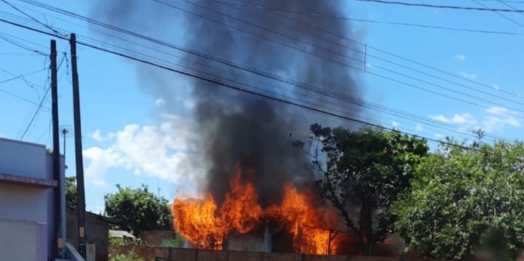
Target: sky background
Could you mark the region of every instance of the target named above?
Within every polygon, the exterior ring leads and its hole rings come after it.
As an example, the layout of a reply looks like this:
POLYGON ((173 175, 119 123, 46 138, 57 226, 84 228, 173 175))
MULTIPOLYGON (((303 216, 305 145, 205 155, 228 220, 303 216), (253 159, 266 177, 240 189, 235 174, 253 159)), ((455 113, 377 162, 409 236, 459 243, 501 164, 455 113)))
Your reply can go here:
MULTIPOLYGON (((455 10, 387 5, 347 0, 346 18, 430 25, 445 27, 511 32, 515 35, 476 33, 366 22, 353 22, 353 30, 346 36, 367 44, 366 73, 359 74, 363 100, 420 117, 406 119, 401 116, 370 110, 362 117, 389 127, 435 139, 449 135, 464 139, 466 130, 481 127, 490 135, 509 140, 522 139, 522 125, 524 114, 524 93, 522 76, 524 72, 524 14, 504 13, 511 21, 493 12, 455 10), (454 125, 451 131, 426 123, 427 119, 454 125)), ((193 161, 200 155, 191 145, 196 139, 191 118, 192 102, 184 86, 186 78, 177 74, 172 82, 159 80, 158 85, 172 85, 166 93, 148 91, 152 86, 146 86, 137 77, 137 63, 79 45, 78 50, 78 64, 81 96, 83 151, 86 180, 86 203, 88 210, 98 213, 104 209, 104 194, 116 192, 116 183, 134 188, 144 184, 170 201, 178 194, 193 192, 204 169, 193 161)), ((48 60, 45 56, 48 52, 50 37, 0 22, 0 111, 0 137, 44 144, 51 148, 51 108, 50 95, 43 97, 49 84, 48 60)), ((80 40, 89 39, 108 40, 91 31, 87 23, 16 1, 8 1, 27 14, 50 26, 77 33, 80 40)), ((70 72, 69 44, 58 39, 59 67, 59 97, 60 125, 73 131, 71 79, 70 72)), ((43 2, 88 17, 93 7, 86 1, 72 1, 59 0, 43 2)), ((75 175, 73 133, 65 138, 66 148, 67 176, 75 175)), ((22 22, 23 14, 0 1, 0 18, 22 22)), ((479 6, 474 1, 437 1, 441 5, 479 6)), ((490 8, 510 8, 495 1, 479 1, 490 8)), ((184 38, 177 25, 173 25, 173 37, 184 38)), ((515 9, 524 9, 524 4, 510 3, 515 9)), ((438 3, 434 1, 413 0, 418 3, 438 3)))

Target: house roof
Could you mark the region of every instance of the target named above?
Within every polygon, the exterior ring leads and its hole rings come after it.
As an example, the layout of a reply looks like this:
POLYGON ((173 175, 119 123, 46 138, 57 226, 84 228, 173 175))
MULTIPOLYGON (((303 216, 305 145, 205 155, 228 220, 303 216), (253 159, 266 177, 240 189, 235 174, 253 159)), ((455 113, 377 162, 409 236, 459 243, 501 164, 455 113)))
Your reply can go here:
MULTIPOLYGON (((89 215, 99 219, 100 220, 105 221, 105 222, 117 225, 121 223, 121 221, 107 217, 90 212, 87 212, 86 210, 86 215, 89 215)), ((76 208, 69 208, 66 210, 71 211, 76 211, 76 208)))
POLYGON ((111 237, 118 238, 122 238, 126 237, 131 238, 136 238, 133 235, 126 231, 118 230, 109 230, 109 236, 111 237))

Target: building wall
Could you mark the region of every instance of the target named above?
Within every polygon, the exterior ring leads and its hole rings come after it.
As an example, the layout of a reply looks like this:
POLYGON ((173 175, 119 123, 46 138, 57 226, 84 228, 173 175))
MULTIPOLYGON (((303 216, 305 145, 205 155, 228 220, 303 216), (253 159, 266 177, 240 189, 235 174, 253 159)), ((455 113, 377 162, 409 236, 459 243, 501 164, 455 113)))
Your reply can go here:
POLYGON ((156 230, 154 231, 144 231, 140 233, 140 237, 142 242, 149 245, 154 246, 161 246, 165 241, 176 238, 176 233, 173 231, 168 231, 156 230))
MULTIPOLYGON (((7 184, 0 183, 0 225, 13 231, 17 231, 16 239, 24 238, 26 242, 35 242, 30 244, 17 244, 13 234, 7 233, 0 233, 0 242, 10 242, 10 245, 0 243, 0 253, 11 252, 27 255, 26 258, 9 260, 46 260, 51 250, 52 245, 57 243, 53 240, 53 226, 54 222, 53 205, 53 188, 41 188, 30 186, 7 184), (36 259, 32 256, 33 250, 38 253, 36 259), (15 249, 22 249, 20 252, 15 249)), ((52 156, 46 150, 44 145, 30 143, 0 138, 0 173, 10 175, 32 178, 54 180, 52 169, 52 156)), ((62 157, 62 180, 60 190, 64 192, 63 180, 64 166, 62 157)), ((62 224, 62 231, 65 231, 65 224, 62 224)), ((62 193, 64 200, 66 196, 62 193)), ((63 211, 61 216, 65 216, 63 211)))
MULTIPOLYGON (((97 215, 86 213, 86 236, 88 243, 95 243, 96 259, 98 261, 108 261, 109 233, 109 224, 105 221, 99 219, 97 215)), ((73 246, 77 247, 78 245, 77 217, 77 212, 74 210, 67 210, 66 220, 67 228, 66 227, 67 235, 67 239, 73 246)))
POLYGON ((47 179, 47 154, 45 146, 37 144, 17 141, 0 138, 0 173, 33 178, 47 179))
POLYGON ((131 250, 135 251, 138 255, 146 261, 155 261, 155 257, 163 261, 349 261, 415 261, 438 261, 433 259, 421 258, 413 256, 399 257, 383 257, 373 256, 369 257, 363 256, 325 256, 305 255, 289 253, 270 253, 252 252, 230 251, 218 251, 194 249, 155 247, 150 247, 142 245, 130 245, 126 246, 110 246, 111 253, 126 253, 131 250))

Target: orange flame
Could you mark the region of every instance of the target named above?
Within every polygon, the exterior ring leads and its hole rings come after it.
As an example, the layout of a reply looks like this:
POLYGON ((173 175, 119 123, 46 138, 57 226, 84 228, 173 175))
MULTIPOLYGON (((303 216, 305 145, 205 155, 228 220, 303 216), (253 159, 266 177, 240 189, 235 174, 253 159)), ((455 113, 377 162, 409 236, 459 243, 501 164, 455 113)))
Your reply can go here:
POLYGON ((201 248, 222 249, 223 237, 232 232, 237 232, 243 234, 253 231, 265 225, 269 221, 273 221, 293 236, 293 247, 296 252, 308 254, 327 254, 330 232, 319 228, 332 226, 337 223, 337 216, 331 209, 315 207, 313 194, 309 192, 300 192, 289 184, 284 187, 284 196, 282 202, 278 205, 272 205, 263 209, 258 202, 258 196, 253 185, 241 182, 242 171, 238 164, 235 166, 236 174, 230 183, 230 191, 225 197, 224 203, 218 207, 212 195, 208 193, 204 200, 176 198, 172 207, 172 212, 175 218, 174 223, 175 230, 194 245, 201 248))

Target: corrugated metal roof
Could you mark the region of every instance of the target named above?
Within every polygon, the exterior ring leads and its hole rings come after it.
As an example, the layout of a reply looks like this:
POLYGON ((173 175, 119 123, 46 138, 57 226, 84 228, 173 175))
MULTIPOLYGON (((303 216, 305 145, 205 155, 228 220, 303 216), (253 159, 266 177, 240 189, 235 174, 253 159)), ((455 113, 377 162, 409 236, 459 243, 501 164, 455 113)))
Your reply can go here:
POLYGON ((122 238, 126 237, 130 238, 134 238, 136 237, 126 231, 118 230, 109 230, 109 236, 115 238, 122 238))

